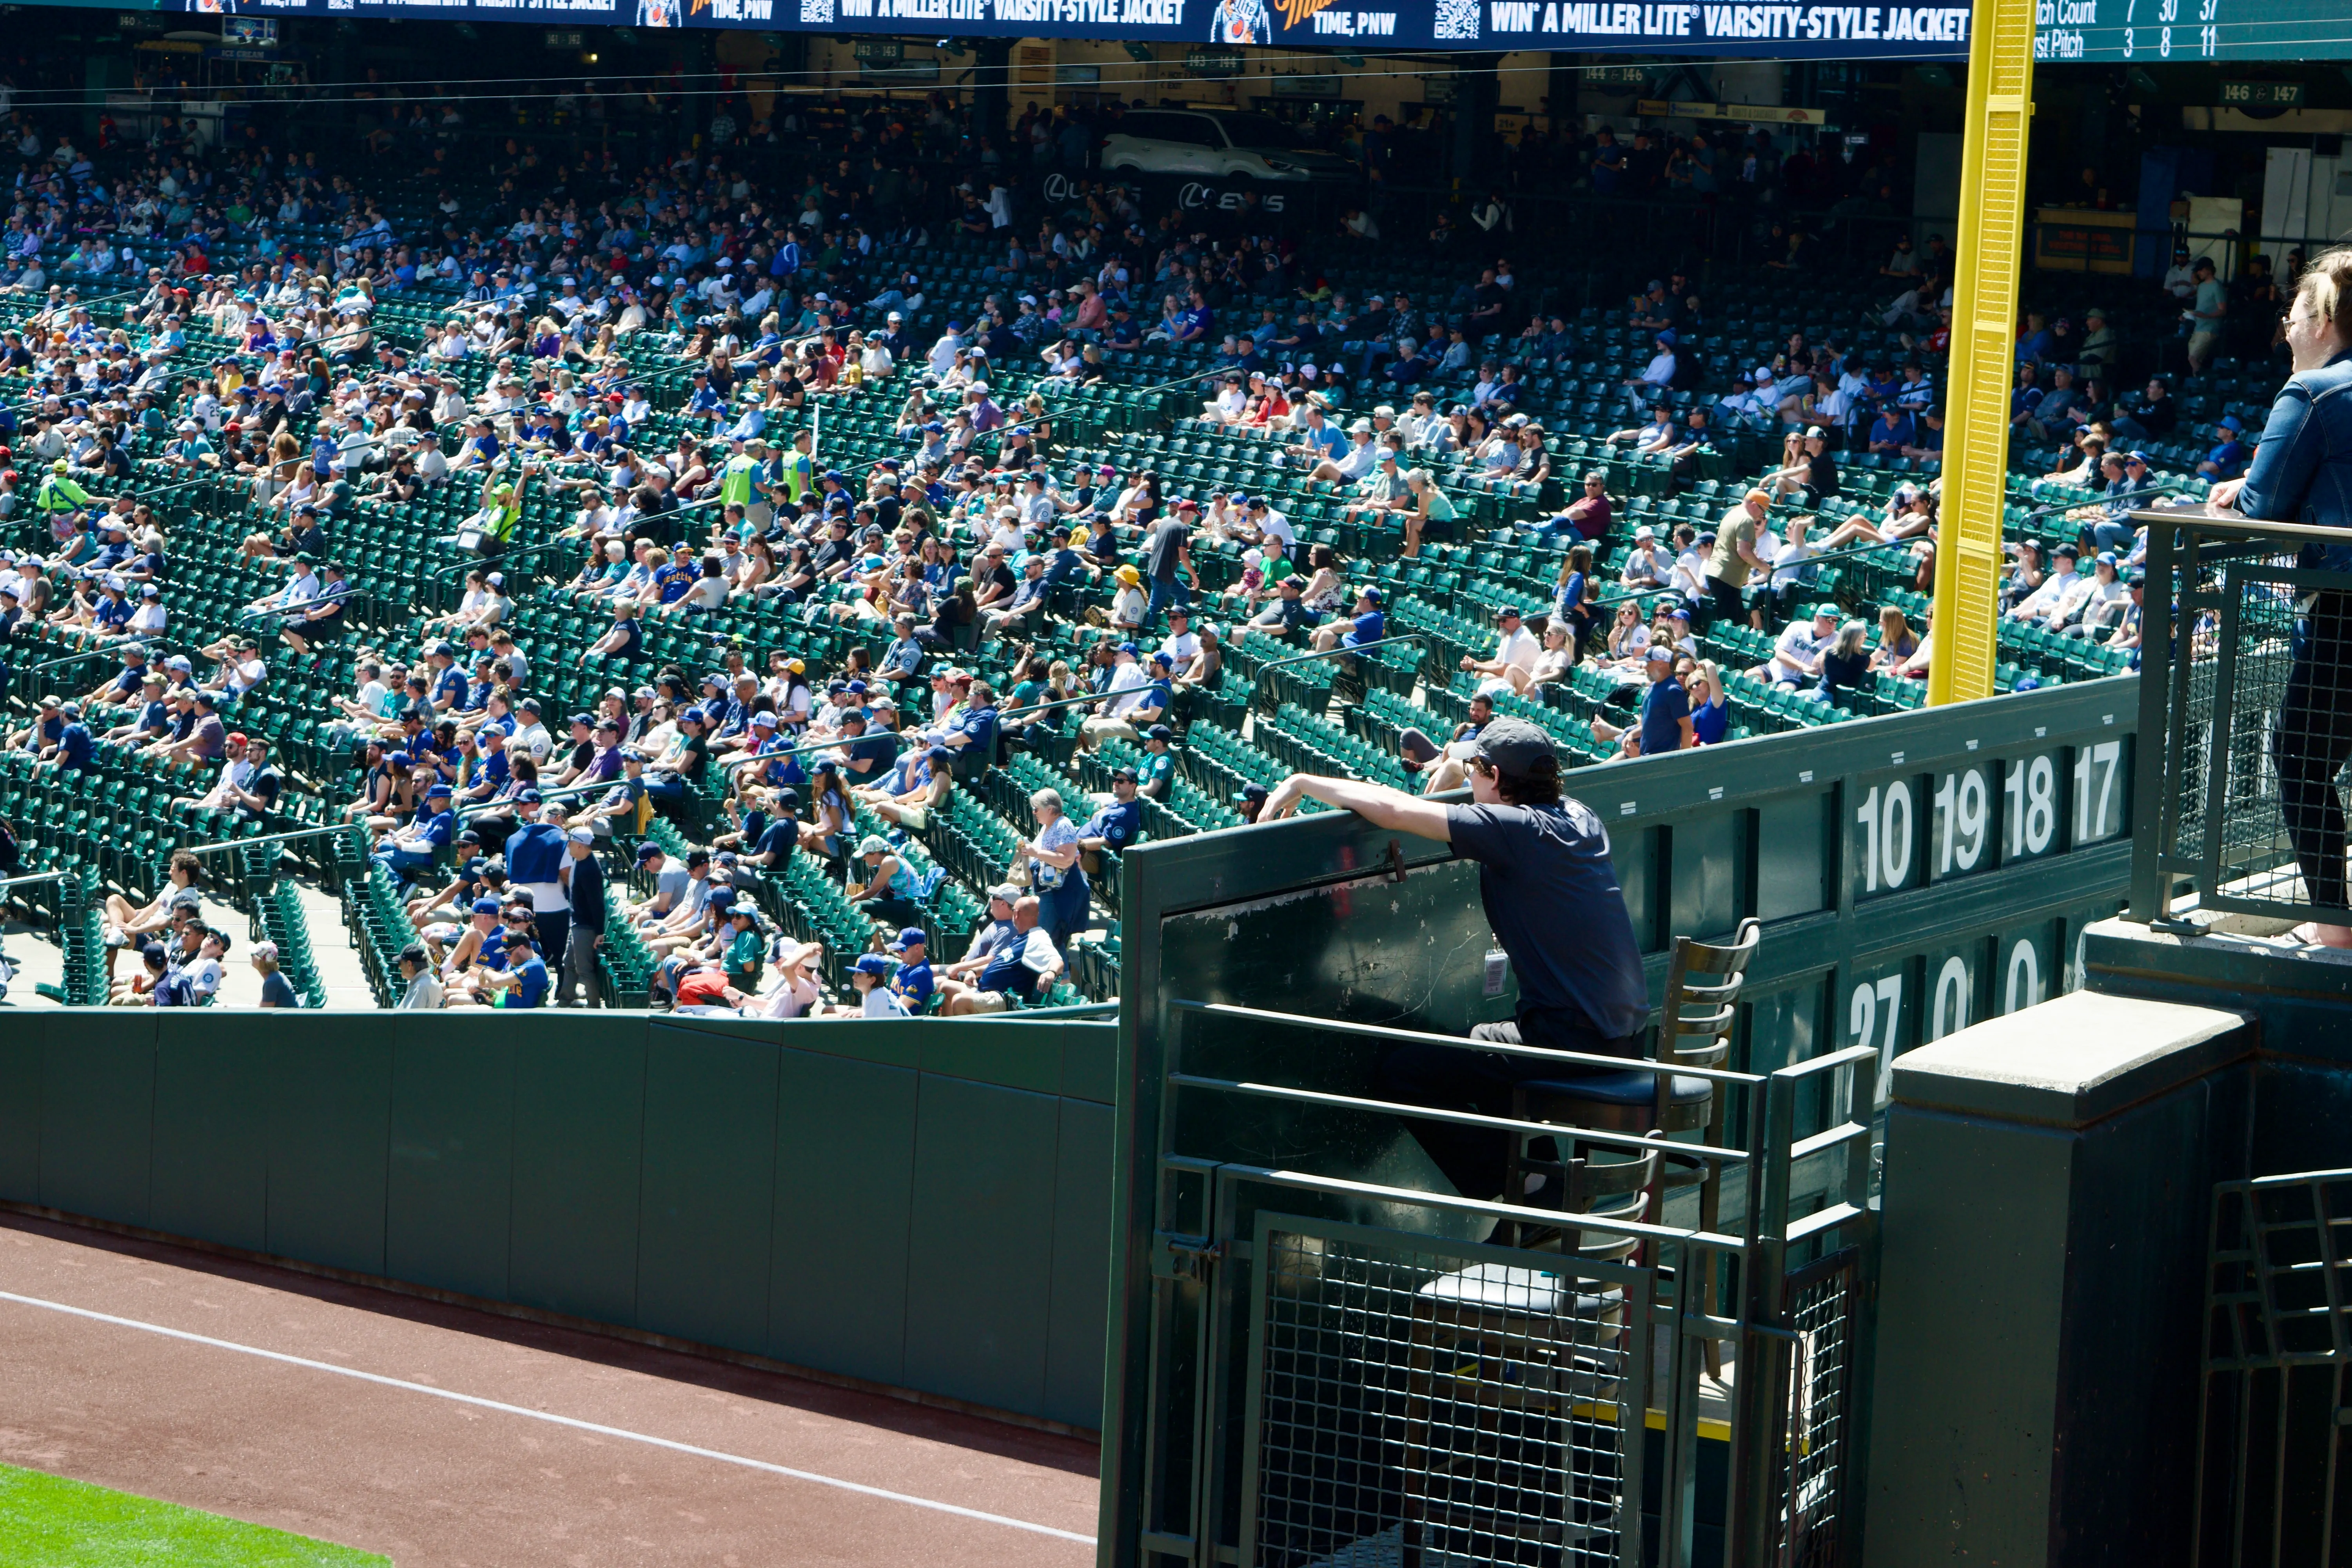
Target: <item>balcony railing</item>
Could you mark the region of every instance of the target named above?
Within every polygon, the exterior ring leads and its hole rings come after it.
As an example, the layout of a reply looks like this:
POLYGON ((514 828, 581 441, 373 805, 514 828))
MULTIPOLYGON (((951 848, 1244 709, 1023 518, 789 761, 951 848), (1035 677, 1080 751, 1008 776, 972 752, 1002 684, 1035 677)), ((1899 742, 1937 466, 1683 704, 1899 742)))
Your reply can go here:
POLYGON ((2337 776, 2352 752, 2352 530, 2254 521, 2227 513, 2158 511, 2137 514, 2149 525, 2145 598, 2148 618, 2141 697, 2138 799, 2157 803, 2154 824, 2136 841, 2131 913, 2137 920, 2169 924, 2178 898, 2191 887, 2200 910, 2352 924, 2352 898, 2347 898, 2345 797, 2337 776))

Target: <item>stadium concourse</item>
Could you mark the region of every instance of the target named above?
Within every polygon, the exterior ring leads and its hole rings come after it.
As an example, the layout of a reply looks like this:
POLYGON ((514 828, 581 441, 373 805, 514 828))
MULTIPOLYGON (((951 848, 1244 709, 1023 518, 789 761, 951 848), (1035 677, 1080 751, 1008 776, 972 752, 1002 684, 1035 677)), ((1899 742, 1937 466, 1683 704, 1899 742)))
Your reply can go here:
MULTIPOLYGON (((1918 706, 1936 637, 1929 617, 1950 258, 1940 236, 1856 260, 1710 268, 1670 247, 1646 258, 1505 250, 1508 224, 1382 237, 1373 218, 1216 237, 1147 218, 1129 191, 1079 180, 1049 204, 977 166, 918 205, 883 180, 935 126, 887 132, 870 178, 834 172, 812 134, 762 145, 763 183, 730 150, 644 168, 513 166, 362 162, 339 174, 249 144, 207 155, 174 138, 89 153, 22 115, 5 262, 0 626, 9 674, 0 842, 15 902, 16 1003, 358 1006, 650 1005, 788 1017, 1067 1006, 1118 993, 1118 853, 1137 841, 1233 826, 1293 769, 1450 788, 1461 736, 1497 712, 1539 723, 1579 767, 1918 706)), ((2132 384, 2207 279, 2184 261, 2162 285, 2037 281, 2019 337, 2001 689, 2098 678, 2137 664, 2135 506, 2239 472, 2279 374, 2257 329, 2235 359, 2192 341, 2193 377, 2132 384)))

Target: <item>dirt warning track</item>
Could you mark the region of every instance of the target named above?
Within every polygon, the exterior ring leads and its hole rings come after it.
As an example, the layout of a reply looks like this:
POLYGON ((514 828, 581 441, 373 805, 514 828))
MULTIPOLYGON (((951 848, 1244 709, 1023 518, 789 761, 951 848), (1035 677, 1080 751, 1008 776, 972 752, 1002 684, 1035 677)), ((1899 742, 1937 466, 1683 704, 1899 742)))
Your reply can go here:
POLYGON ((1093 1560, 1097 1451, 1090 1444, 772 1373, 20 1216, 0 1215, 0 1459, 389 1554, 400 1568, 716 1564, 719 1565, 1082 1564, 1093 1560))

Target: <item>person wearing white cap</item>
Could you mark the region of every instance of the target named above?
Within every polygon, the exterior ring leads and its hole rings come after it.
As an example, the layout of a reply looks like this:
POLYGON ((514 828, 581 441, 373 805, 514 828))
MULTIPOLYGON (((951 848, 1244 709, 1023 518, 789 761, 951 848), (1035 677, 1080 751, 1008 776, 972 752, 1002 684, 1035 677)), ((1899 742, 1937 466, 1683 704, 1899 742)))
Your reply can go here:
POLYGON ((1780 632, 1769 658, 1748 672, 1751 679, 1793 690, 1816 683, 1822 671, 1822 656, 1836 639, 1839 619, 1835 607, 1825 603, 1817 605, 1810 620, 1793 620, 1780 632))
POLYGON ((304 1003, 281 971, 279 951, 275 942, 264 941, 255 944, 249 951, 249 959, 260 980, 261 992, 258 1005, 264 1008, 301 1008, 304 1003))
POLYGON ((1349 450, 1336 459, 1327 459, 1318 464, 1308 476, 1313 480, 1355 485, 1372 471, 1381 449, 1374 438, 1373 427, 1368 419, 1358 418, 1348 428, 1348 435, 1353 444, 1349 450))
POLYGON ((140 637, 160 636, 165 629, 169 615, 160 601, 160 589, 152 583, 142 584, 138 591, 137 607, 131 615, 127 628, 129 635, 140 637))
POLYGON ((593 1008, 601 1005, 599 949, 604 939, 607 921, 604 868, 595 856, 596 833, 588 826, 572 826, 566 833, 568 857, 559 876, 570 905, 570 925, 553 1000, 558 1007, 572 1007, 575 987, 583 999, 576 1005, 593 1008))
POLYGON ((1658 455, 1672 447, 1676 440, 1676 430, 1666 405, 1660 402, 1650 409, 1650 418, 1646 424, 1612 432, 1606 439, 1609 445, 1627 444, 1636 456, 1658 455))
POLYGON ((1819 573, 1818 565, 1809 569, 1806 564, 1818 552, 1806 541, 1811 517, 1801 516, 1790 519, 1783 540, 1769 552, 1773 569, 1767 586, 1751 605, 1751 625, 1758 630, 1770 631, 1772 617, 1789 615, 1799 601, 1807 595, 1819 573))

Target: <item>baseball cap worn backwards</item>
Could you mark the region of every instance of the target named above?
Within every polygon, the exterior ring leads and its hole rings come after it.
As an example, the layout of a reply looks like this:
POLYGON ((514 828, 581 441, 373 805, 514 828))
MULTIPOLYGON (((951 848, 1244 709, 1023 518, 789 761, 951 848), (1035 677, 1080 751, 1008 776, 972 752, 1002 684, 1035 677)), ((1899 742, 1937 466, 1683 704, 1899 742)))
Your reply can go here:
POLYGON ((1500 716, 1488 721, 1477 733, 1475 754, 1502 773, 1517 776, 1527 776, 1557 770, 1558 762, 1552 741, 1542 730, 1526 721, 1500 716))

